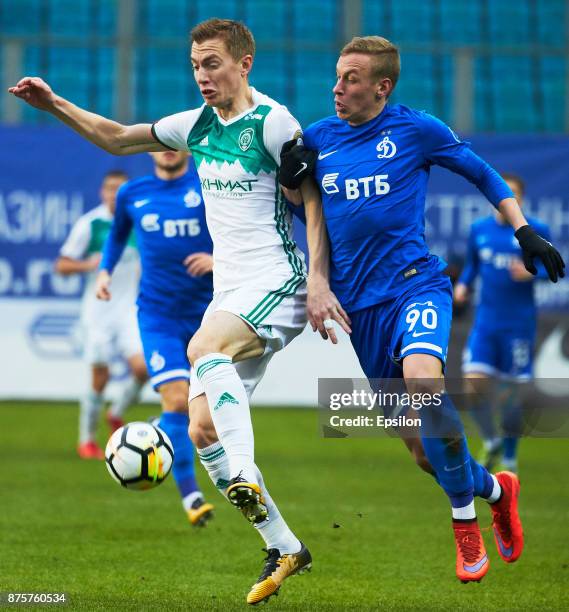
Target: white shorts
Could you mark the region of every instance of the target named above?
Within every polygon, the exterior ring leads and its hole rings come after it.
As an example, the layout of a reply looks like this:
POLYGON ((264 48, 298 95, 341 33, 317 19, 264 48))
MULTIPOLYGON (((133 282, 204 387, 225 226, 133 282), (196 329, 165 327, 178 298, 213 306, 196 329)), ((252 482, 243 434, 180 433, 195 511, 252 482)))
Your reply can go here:
POLYGON ((84 335, 83 354, 85 361, 91 365, 108 365, 117 354, 126 359, 143 352, 138 326, 136 308, 134 307, 113 321, 97 322, 88 323, 84 320, 82 323, 84 335))
MULTIPOLYGON (((245 387, 249 399, 262 378, 273 355, 287 345, 304 330, 307 321, 306 314, 306 286, 303 282, 294 295, 273 301, 262 312, 263 304, 268 304, 267 293, 244 288, 215 294, 202 319, 202 323, 214 312, 225 311, 236 315, 248 324, 258 336, 266 341, 264 352, 261 356, 240 361, 235 363, 235 368, 245 387), (261 314, 255 317, 255 312, 261 314)), ((193 368, 190 374, 190 388, 189 401, 205 392, 193 368)))

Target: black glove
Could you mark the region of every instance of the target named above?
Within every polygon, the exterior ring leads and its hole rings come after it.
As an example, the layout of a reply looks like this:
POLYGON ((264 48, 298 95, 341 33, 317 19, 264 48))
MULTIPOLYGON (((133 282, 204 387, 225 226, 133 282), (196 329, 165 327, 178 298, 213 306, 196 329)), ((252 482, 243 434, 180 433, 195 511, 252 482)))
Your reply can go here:
POLYGON ((564 270, 565 264, 560 254, 552 245, 552 244, 537 234, 529 224, 521 227, 514 233, 519 243, 522 250, 523 263, 527 271, 534 275, 538 273, 533 261, 536 256, 540 258, 552 282, 557 282, 558 278, 565 276, 564 270))
POLYGON ((317 153, 309 150, 302 144, 302 140, 299 138, 285 142, 282 147, 280 155, 281 162, 279 180, 280 184, 289 189, 298 189, 305 178, 313 173, 317 153))

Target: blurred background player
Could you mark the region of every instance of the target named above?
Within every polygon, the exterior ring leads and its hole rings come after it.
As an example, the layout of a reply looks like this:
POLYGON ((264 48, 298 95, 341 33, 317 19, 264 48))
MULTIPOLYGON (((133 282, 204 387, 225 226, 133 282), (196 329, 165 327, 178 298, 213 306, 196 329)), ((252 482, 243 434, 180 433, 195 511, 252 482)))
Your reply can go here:
MULTIPOLYGON (((466 264, 454 291, 454 302, 461 307, 469 300, 473 283, 480 275, 481 285, 475 319, 464 354, 463 369, 466 378, 470 380, 469 390, 473 392, 472 415, 480 429, 483 440, 483 452, 479 459, 489 470, 499 461, 501 454, 503 468, 517 473, 517 451, 521 425, 521 383, 532 378, 532 372, 537 319, 534 291, 536 279, 547 279, 547 271, 539 264, 537 277, 527 271, 522 260, 522 254, 512 228, 497 210, 493 215, 483 218, 473 224, 469 238, 466 264), (492 398, 495 406, 501 409, 501 432, 497 433, 494 421, 492 398), (500 382, 498 386, 490 383, 500 382)), ((524 184, 521 177, 505 172, 502 176, 521 205, 524 194, 524 184)), ((549 240, 550 232, 547 226, 535 219, 528 218, 528 222, 540 235, 549 240)))
POLYGON ((175 456, 173 472, 185 509, 192 524, 203 526, 211 516, 213 505, 205 503, 196 481, 194 469, 194 450, 189 435, 188 403, 190 368, 186 353, 186 347, 199 326, 204 312, 212 296, 212 243, 207 228, 198 175, 186 152, 167 151, 153 154, 155 174, 136 179, 124 185, 118 193, 116 215, 104 253, 97 281, 97 296, 103 300, 110 300, 111 273, 113 277, 113 303, 116 298, 114 289, 119 260, 134 228, 142 265, 142 271, 138 301, 138 322, 151 384, 160 395, 163 411, 158 425, 171 438, 175 456))
POLYGON ((104 402, 104 391, 110 378, 109 364, 117 352, 127 361, 132 375, 122 386, 107 415, 107 421, 112 432, 123 425, 122 417, 127 407, 136 401, 147 376, 137 324, 135 304, 140 273, 140 261, 131 235, 125 256, 116 272, 116 298, 112 304, 99 302, 95 294, 96 271, 100 263, 102 248, 110 230, 115 210, 117 189, 129 178, 124 172, 116 170, 106 173, 100 190, 101 204, 78 219, 60 252, 60 256, 55 263, 55 270, 62 275, 84 274, 86 278, 81 309, 81 323, 84 342, 84 358, 91 367, 91 386, 80 402, 79 438, 78 455, 85 459, 104 459, 104 452, 96 443, 96 433, 100 411, 104 402))

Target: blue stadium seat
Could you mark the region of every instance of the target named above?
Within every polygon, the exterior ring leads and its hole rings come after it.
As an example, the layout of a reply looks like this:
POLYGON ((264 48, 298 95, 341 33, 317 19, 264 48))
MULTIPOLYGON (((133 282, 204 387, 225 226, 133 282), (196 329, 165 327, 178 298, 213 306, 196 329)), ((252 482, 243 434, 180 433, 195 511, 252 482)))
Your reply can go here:
POLYGON ((89 34, 92 27, 91 14, 92 7, 89 0, 51 0, 49 7, 45 14, 47 18, 47 25, 50 33, 58 35, 80 35, 89 34))
POLYGON ((364 2, 362 9, 362 35, 366 36, 373 35, 379 35, 389 39, 392 38, 392 21, 390 8, 392 3, 388 1, 384 2, 364 2))
POLYGON ((480 2, 458 2, 455 0, 439 0, 440 8, 440 30, 442 38, 446 43, 450 43, 462 46, 481 43, 481 6, 480 2))
POLYGON ((342 16, 339 8, 341 3, 324 0, 311 0, 310 5, 310 10, 307 10, 307 3, 303 0, 292 0, 292 34, 303 42, 318 43, 322 46, 337 50, 341 47, 340 30, 342 23, 342 16))
POLYGON ((142 0, 137 3, 138 23, 142 31, 145 35, 159 38, 178 37, 182 36, 187 40, 188 27, 190 16, 194 2, 182 2, 179 0, 142 0))
POLYGON ((253 2, 243 2, 246 17, 238 17, 244 19, 251 30, 257 43, 261 45, 265 43, 273 45, 291 37, 292 33, 292 25, 289 20, 289 16, 293 11, 292 5, 286 2, 275 2, 272 0, 256 0, 253 2))
POLYGON ((537 17, 534 27, 534 32, 537 37, 537 42, 544 45, 556 45, 562 48, 566 43, 566 16, 567 4, 565 0, 537 0, 537 5, 536 9, 537 17))
POLYGON ((0 11, 2 32, 11 35, 28 35, 35 34, 41 31, 41 10, 42 0, 0 0, 0 11))
POLYGON ((566 97, 567 93, 565 84, 567 67, 567 59, 563 57, 546 57, 541 60, 541 81, 544 107, 541 119, 543 123, 543 129, 548 132, 563 132, 565 128, 564 124, 566 97))
POLYGON ((512 46, 519 47, 530 43, 532 39, 533 20, 529 8, 529 4, 528 0, 518 0, 514 3, 509 0, 493 0, 488 5, 489 43, 495 46, 512 46))
POLYGON ((186 49, 151 48, 145 49, 138 48, 137 52, 136 67, 136 97, 135 114, 136 120, 146 122, 157 120, 162 116, 182 111, 188 109, 189 91, 190 86, 195 87, 186 49))
MULTIPOLYGON (((564 55, 567 0, 479 0, 465 1, 383 0, 375 2, 362 2, 362 33, 383 35, 401 46, 403 75, 391 100, 431 112, 452 125, 454 120, 453 97, 454 57, 447 45, 489 48, 492 53, 474 56, 474 128, 479 131, 564 131, 567 59, 564 55), (520 56, 497 51, 505 46, 518 49, 525 44, 552 47, 549 54, 520 56), (435 48, 435 53, 419 52, 421 46, 435 48), (438 52, 438 43, 445 44, 444 54, 438 52)), ((333 112, 332 89, 338 52, 343 43, 344 5, 343 0, 313 0, 308 6, 304 0, 136 0, 136 31, 134 116, 145 121, 202 104, 188 61, 188 33, 197 22, 214 16, 240 19, 250 26, 256 38, 258 51, 251 82, 260 90, 288 106, 304 125, 333 112)), ((0 0, 1 33, 8 36, 54 35, 53 46, 48 50, 25 42, 23 72, 43 75, 64 95, 105 115, 114 114, 116 49, 111 40, 117 30, 118 0, 0 0), (79 36, 86 42, 75 48, 56 37, 79 36), (91 37, 110 37, 95 49, 89 46, 91 37)), ((51 117, 24 106, 23 119, 32 123, 49 122, 51 117)))
POLYGON ((437 35, 437 22, 435 18, 435 3, 418 0, 406 0, 406 2, 392 2, 392 34, 393 42, 399 45, 406 43, 411 43, 420 44, 423 42, 432 42, 439 38, 437 35))
POLYGON ((295 97, 294 101, 285 100, 292 112, 299 120, 303 126, 334 113, 332 89, 335 83, 335 67, 337 59, 337 52, 327 51, 329 52, 304 52, 295 54, 293 74, 297 76, 295 97))

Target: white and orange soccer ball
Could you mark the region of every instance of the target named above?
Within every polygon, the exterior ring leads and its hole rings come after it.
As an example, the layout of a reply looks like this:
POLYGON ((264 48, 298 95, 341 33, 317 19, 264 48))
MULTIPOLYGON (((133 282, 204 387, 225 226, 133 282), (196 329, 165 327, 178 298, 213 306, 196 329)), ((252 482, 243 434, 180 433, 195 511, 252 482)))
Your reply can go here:
POLYGON ((105 459, 107 468, 114 480, 124 487, 133 490, 147 490, 155 487, 164 481, 170 472, 173 464, 174 456, 172 443, 166 434, 160 429, 146 422, 132 422, 116 430, 108 441, 105 452, 105 459))

